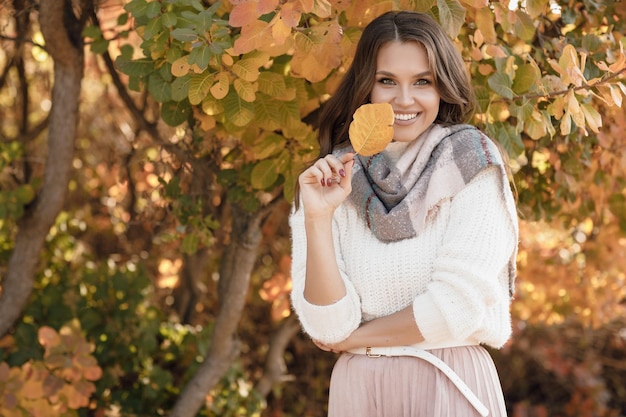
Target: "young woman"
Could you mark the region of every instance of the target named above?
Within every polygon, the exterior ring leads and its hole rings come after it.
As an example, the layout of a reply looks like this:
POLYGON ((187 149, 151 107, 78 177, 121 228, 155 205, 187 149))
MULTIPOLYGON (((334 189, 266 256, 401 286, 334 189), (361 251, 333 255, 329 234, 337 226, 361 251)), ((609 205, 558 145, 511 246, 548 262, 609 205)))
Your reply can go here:
POLYGON ((329 417, 506 416, 501 384, 491 357, 481 344, 500 348, 511 335, 509 307, 515 273, 518 232, 515 205, 503 159, 494 143, 477 129, 466 124, 473 112, 474 98, 463 60, 440 26, 428 15, 412 12, 389 12, 375 19, 363 31, 352 65, 336 92, 326 104, 319 124, 320 158, 300 175, 297 204, 290 218, 293 245, 292 304, 304 329, 321 349, 342 353, 332 372, 329 397, 329 417), (390 103, 395 113, 394 138, 384 151, 371 157, 356 156, 349 142, 348 129, 356 108, 369 103, 390 103))

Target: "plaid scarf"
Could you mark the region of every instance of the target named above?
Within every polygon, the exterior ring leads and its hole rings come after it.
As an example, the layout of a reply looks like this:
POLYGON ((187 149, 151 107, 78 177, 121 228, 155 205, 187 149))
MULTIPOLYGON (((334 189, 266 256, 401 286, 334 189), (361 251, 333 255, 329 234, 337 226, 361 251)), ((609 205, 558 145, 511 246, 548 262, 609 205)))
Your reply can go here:
MULTIPOLYGON (((369 157, 357 156, 353 170, 352 189, 349 200, 355 207, 374 235, 381 241, 392 242, 417 236, 425 227, 427 217, 442 201, 453 197, 460 191, 479 173, 484 169, 491 166, 497 166, 501 172, 503 193, 510 194, 509 184, 505 169, 497 147, 490 139, 475 127, 468 125, 458 125, 447 127, 433 125, 419 140, 412 141, 394 165, 390 164, 383 152, 369 157)), ((518 225, 514 204, 507 204, 513 225, 518 225)), ((515 275, 515 253, 510 263, 511 292, 515 275)), ((350 147, 340 152, 355 152, 350 147)))

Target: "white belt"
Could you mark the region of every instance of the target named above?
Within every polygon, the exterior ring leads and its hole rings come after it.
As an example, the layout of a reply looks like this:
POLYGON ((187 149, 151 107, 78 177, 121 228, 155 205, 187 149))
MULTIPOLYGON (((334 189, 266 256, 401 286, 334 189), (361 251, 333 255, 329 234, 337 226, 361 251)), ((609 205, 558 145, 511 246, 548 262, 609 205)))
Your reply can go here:
MULTIPOLYGON (((354 354, 361 354, 371 358, 377 358, 383 356, 410 356, 422 359, 432 364, 444 373, 452 382, 478 412, 483 417, 488 415, 489 411, 472 391, 465 383, 446 363, 436 356, 425 350, 422 346, 426 346, 426 344, 419 344, 420 347, 410 346, 376 347, 358 348, 347 351, 354 354)), ((441 345, 437 347, 428 347, 428 349, 433 349, 445 347, 454 347, 472 345, 476 343, 460 343, 452 345, 441 345)))

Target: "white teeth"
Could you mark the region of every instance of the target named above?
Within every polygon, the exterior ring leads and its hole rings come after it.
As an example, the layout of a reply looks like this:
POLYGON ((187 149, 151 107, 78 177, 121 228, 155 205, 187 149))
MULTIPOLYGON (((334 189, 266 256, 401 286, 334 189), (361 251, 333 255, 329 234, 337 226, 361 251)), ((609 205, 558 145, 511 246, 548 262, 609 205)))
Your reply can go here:
POLYGON ((396 114, 394 115, 395 119, 404 121, 412 119, 418 116, 417 115, 416 113, 412 114, 396 114))

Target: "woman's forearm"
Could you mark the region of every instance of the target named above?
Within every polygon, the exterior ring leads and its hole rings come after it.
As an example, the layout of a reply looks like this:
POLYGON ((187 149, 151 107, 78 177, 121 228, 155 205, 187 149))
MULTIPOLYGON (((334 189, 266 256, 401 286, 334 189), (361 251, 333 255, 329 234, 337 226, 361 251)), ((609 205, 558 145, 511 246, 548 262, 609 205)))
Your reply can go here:
POLYGON ((307 301, 313 304, 320 305, 327 305, 332 304, 344 297, 346 293, 346 289, 340 274, 336 259, 332 233, 332 217, 327 218, 318 218, 311 220, 305 220, 305 225, 307 241, 306 275, 305 282, 304 295, 307 301))
POLYGON ((412 304, 404 309, 388 316, 378 318, 363 324, 356 330, 343 342, 337 345, 334 349, 342 351, 362 347, 374 347, 403 346, 416 344, 425 341, 414 319, 412 304))

